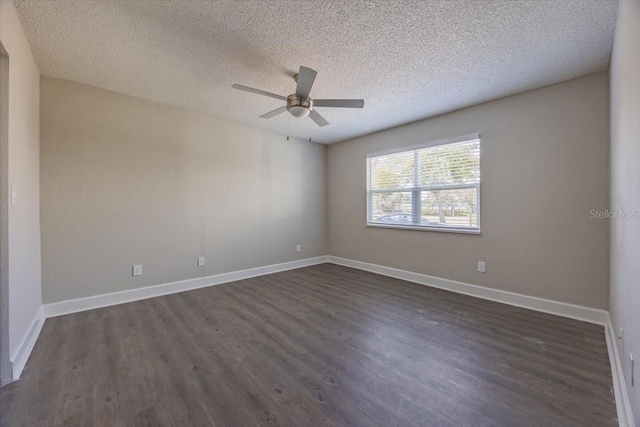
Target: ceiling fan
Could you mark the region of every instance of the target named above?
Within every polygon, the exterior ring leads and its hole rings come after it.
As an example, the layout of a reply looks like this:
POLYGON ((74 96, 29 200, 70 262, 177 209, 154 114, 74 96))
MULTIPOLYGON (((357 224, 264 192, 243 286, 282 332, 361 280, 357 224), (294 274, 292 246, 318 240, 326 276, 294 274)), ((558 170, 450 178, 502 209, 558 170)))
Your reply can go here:
POLYGON ((364 105, 364 100, 360 99, 311 99, 309 95, 317 74, 317 72, 301 65, 298 73, 293 76, 297 84, 295 93, 286 97, 257 89, 237 84, 233 84, 233 88, 281 100, 286 101, 286 105, 264 114, 259 117, 267 119, 287 111, 293 116, 297 118, 309 117, 320 127, 326 126, 330 123, 316 111, 314 107, 362 108, 364 105))

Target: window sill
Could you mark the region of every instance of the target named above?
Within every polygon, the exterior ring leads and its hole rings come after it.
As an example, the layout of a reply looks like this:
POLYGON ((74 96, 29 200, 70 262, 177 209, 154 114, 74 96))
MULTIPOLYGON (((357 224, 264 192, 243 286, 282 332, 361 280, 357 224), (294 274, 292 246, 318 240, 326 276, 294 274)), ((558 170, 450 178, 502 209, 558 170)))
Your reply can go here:
POLYGON ((450 227, 424 226, 411 226, 395 224, 365 223, 367 227, 378 228, 398 229, 419 231, 442 232, 450 233, 467 234, 473 234, 477 235, 481 234, 480 228, 476 229, 468 228, 470 229, 450 227))

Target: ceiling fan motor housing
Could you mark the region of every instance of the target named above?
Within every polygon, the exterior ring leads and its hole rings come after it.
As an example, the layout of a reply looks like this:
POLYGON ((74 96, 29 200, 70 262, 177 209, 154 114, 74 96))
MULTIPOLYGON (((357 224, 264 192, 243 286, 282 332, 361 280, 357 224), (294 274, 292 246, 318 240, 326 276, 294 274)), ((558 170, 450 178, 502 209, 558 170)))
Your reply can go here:
POLYGON ((287 97, 287 109, 291 115, 297 118, 307 117, 313 109, 313 103, 312 99, 308 98, 304 99, 299 97, 294 94, 292 94, 287 97))

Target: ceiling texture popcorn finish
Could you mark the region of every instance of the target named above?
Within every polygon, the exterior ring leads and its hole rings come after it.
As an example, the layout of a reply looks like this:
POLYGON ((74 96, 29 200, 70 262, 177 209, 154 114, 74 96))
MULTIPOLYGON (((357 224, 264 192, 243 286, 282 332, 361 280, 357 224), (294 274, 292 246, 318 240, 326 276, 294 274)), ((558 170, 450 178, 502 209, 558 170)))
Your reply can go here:
POLYGON ((618 4, 614 1, 385 1, 294 2, 290 1, 64 1, 13 0, 41 73, 278 132, 323 143, 332 143, 505 96, 574 78, 608 68, 618 4), (280 105, 278 100, 235 91, 231 84, 238 82, 282 95, 295 92, 293 76, 301 63, 319 72, 310 96, 314 98, 365 98, 365 109, 317 109, 332 124, 319 129, 309 120, 299 120, 284 114, 267 121, 258 117, 280 105))

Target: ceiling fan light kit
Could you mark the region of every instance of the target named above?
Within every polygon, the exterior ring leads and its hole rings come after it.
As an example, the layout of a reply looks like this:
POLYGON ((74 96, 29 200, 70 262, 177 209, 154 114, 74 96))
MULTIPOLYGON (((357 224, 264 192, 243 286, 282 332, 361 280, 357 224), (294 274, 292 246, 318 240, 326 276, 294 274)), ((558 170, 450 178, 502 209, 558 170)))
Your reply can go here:
MULTIPOLYGON (((280 107, 259 117, 268 119, 287 111, 295 118, 303 118, 308 116, 320 127, 326 126, 330 123, 316 111, 314 109, 314 100, 309 97, 310 92, 316 77, 317 72, 307 67, 300 66, 299 72, 293 77, 297 84, 295 93, 291 94, 286 97, 265 91, 237 84, 232 85, 233 88, 281 100, 286 100, 286 106, 280 107)), ((323 99, 321 100, 316 100, 316 106, 321 107, 356 108, 364 108, 364 100, 360 99, 323 99)))
POLYGON ((304 99, 299 97, 294 94, 292 94, 287 97, 287 109, 291 115, 297 118, 301 118, 306 117, 310 114, 313 108, 313 102, 310 98, 304 99))

